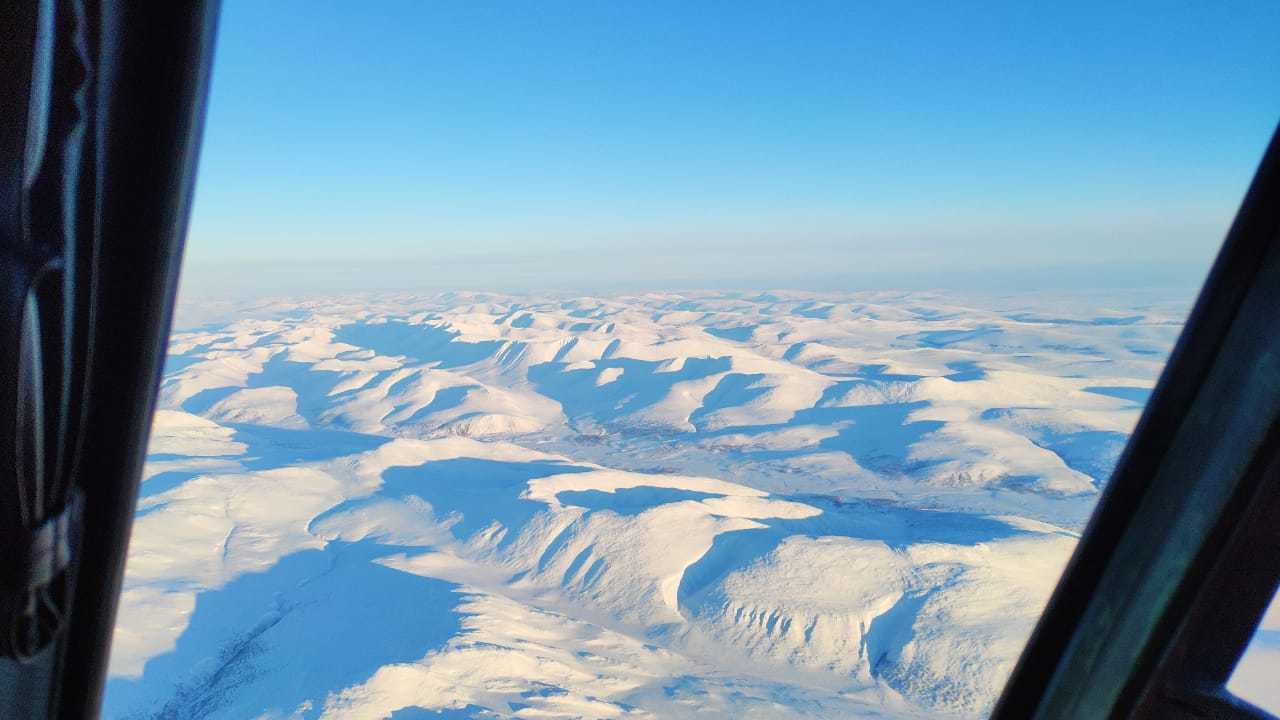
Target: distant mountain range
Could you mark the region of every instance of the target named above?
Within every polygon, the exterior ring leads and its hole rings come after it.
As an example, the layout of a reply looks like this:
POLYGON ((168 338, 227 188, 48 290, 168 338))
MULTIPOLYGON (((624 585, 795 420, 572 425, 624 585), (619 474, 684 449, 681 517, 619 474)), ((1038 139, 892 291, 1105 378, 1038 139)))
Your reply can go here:
POLYGON ((388 294, 245 303, 228 322, 173 334, 133 538, 105 708, 107 718, 678 718, 979 717, 991 708, 1135 422, 1186 316, 1186 303, 1139 294, 966 298, 939 293, 690 293, 606 297, 388 294))

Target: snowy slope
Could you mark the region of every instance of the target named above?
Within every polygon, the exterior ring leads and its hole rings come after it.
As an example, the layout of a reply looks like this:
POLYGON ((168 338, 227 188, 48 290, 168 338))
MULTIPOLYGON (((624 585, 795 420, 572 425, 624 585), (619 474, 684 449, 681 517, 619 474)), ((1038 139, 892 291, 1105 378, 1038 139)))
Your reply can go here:
POLYGON ((1180 328, 1183 306, 1148 296, 966 299, 937 294, 665 293, 612 297, 528 297, 451 293, 323 298, 240 307, 235 322, 174 334, 132 543, 106 704, 108 718, 721 717, 980 717, 992 704, 1040 610, 1180 328))

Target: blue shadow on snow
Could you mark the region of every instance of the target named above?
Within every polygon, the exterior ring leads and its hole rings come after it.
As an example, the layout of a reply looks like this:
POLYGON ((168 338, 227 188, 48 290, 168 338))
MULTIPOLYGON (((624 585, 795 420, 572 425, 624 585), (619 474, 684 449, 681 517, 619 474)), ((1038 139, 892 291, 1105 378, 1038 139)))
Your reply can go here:
POLYGON ((456 585, 395 570, 372 561, 398 550, 369 542, 351 543, 332 542, 323 550, 307 550, 288 555, 263 572, 242 575, 220 589, 199 594, 189 624, 172 650, 149 660, 140 679, 114 678, 109 681, 104 718, 138 715, 165 718, 288 716, 307 701, 312 705, 300 715, 306 719, 318 718, 328 694, 365 681, 382 665, 418 660, 456 634, 461 626, 456 585))

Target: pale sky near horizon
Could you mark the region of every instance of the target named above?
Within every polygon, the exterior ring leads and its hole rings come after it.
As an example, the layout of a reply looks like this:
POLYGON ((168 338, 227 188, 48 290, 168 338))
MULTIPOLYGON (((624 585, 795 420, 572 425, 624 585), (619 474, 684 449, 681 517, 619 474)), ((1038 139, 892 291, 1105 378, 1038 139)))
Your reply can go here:
POLYGON ((1280 114, 1280 3, 1077 3, 621 2, 224 1, 184 279, 186 293, 454 288, 506 291, 543 288, 752 287, 1139 286, 1196 281, 1212 258, 1280 114))

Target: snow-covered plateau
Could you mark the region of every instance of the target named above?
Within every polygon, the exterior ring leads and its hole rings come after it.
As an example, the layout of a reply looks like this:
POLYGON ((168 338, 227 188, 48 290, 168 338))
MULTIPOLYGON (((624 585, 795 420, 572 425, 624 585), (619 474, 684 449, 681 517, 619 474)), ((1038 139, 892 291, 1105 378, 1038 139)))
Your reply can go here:
POLYGON ((224 317, 198 326, 180 321, 171 342, 130 549, 105 710, 107 718, 974 718, 991 709, 1181 329, 1191 293, 976 297, 937 293, 762 293, 689 292, 590 297, 469 293, 361 295, 205 306, 224 317))

